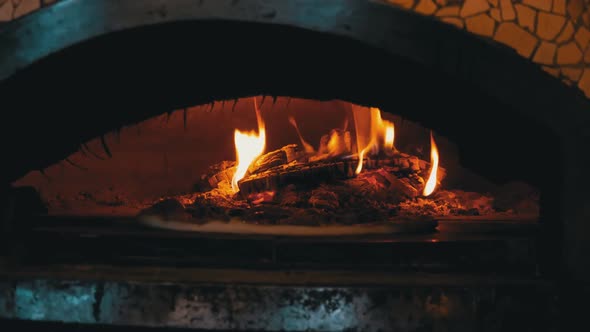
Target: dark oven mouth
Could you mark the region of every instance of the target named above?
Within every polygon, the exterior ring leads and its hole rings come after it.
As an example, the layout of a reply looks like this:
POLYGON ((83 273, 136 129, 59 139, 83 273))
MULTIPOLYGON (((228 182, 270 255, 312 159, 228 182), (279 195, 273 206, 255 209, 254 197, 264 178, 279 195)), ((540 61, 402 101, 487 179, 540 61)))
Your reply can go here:
POLYGON ((75 262, 183 265, 231 266, 268 268, 291 267, 379 269, 441 271, 456 269, 531 271, 533 266, 528 248, 536 233, 539 215, 538 189, 523 182, 496 184, 460 165, 457 145, 417 123, 372 107, 366 107, 339 100, 322 101, 290 97, 253 96, 202 105, 163 114, 83 143, 78 151, 44 170, 31 172, 14 183, 21 207, 17 211, 45 211, 39 215, 21 214, 17 222, 25 236, 33 261, 75 262), (499 253, 515 241, 526 249, 524 255, 511 255, 508 263, 499 253), (53 255, 33 254, 45 246, 50 247, 53 255))
POLYGON ((31 124, 25 112, 11 115, 14 126, 5 134, 20 138, 24 147, 7 149, 16 157, 9 165, 16 214, 9 226, 22 242, 21 260, 33 263, 152 264, 164 266, 235 266, 251 268, 311 267, 316 269, 337 268, 439 271, 515 271, 532 274, 539 262, 531 248, 537 240, 539 220, 555 214, 557 207, 542 204, 555 194, 544 190, 559 180, 547 178, 540 156, 549 148, 560 152, 550 128, 514 110, 518 107, 477 88, 465 80, 427 66, 414 59, 393 54, 354 40, 285 26, 217 21, 155 25, 101 36, 49 56, 1 83, 9 104, 35 113, 39 118, 31 124), (24 97, 25 86, 38 97, 24 97), (62 78, 59 86, 50 83, 55 76, 62 78))
POLYGON ((462 166, 457 144, 420 124, 376 107, 363 106, 340 100, 320 100, 275 96, 252 96, 219 101, 169 112, 97 137, 81 144, 79 150, 41 171, 33 171, 13 183, 18 199, 16 211, 44 211, 38 215, 20 214, 15 222, 24 238, 21 259, 32 264, 90 264, 233 267, 272 269, 281 268, 347 269, 439 272, 458 271, 529 273, 536 268, 535 255, 529 250, 535 239, 539 216, 538 189, 523 182, 498 184, 462 166), (515 242, 521 253, 513 253, 515 242))

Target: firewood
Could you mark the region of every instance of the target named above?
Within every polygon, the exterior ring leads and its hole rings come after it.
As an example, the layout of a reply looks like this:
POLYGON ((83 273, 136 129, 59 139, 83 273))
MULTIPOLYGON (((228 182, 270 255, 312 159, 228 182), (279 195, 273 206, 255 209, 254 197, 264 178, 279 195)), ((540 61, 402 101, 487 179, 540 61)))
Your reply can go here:
POLYGON ((206 179, 211 189, 218 188, 220 182, 226 181, 230 183, 236 168, 236 161, 223 161, 221 162, 210 166, 206 174, 201 177, 201 181, 202 180, 206 179))
MULTIPOLYGON (((333 180, 354 178, 354 172, 358 164, 358 159, 350 158, 318 162, 285 164, 269 168, 262 172, 251 174, 240 181, 239 186, 242 193, 246 195, 257 192, 278 190, 290 184, 304 184, 311 185, 333 180)), ((387 172, 394 174, 400 179, 408 178, 397 185, 403 191, 407 197, 416 197, 421 191, 428 176, 430 164, 412 156, 406 155, 398 155, 381 159, 367 158, 363 159, 363 167, 364 171, 386 168, 387 172)), ((445 169, 439 168, 438 173, 439 182, 446 176, 445 169)))
POLYGON ((346 180, 345 183, 349 190, 361 195, 362 199, 386 202, 394 204, 407 199, 417 197, 421 188, 420 184, 412 180, 408 177, 399 178, 392 172, 390 167, 373 170, 368 170, 362 173, 358 176, 352 179, 346 180))
POLYGON ((297 144, 292 144, 284 146, 280 149, 266 153, 255 160, 250 166, 248 170, 248 174, 256 174, 261 173, 271 168, 289 163, 293 161, 301 158, 304 154, 301 150, 297 144))
POLYGON ((247 195, 256 192, 277 190, 291 184, 296 184, 315 185, 329 180, 342 179, 353 177, 356 164, 350 160, 340 160, 340 161, 316 163, 283 165, 278 167, 272 168, 262 173, 254 174, 241 180, 239 184, 240 191, 243 195, 247 195))
POLYGON ((303 151, 299 145, 295 144, 290 144, 280 148, 285 152, 287 159, 287 163, 290 163, 294 161, 303 161, 302 158, 306 155, 305 151, 303 151))
POLYGON ((287 157, 285 151, 280 149, 268 153, 263 155, 253 162, 250 166, 248 170, 249 174, 255 174, 263 172, 271 168, 282 165, 287 163, 287 157))
POLYGON ((212 189, 213 188, 218 188, 220 183, 222 182, 226 182, 231 183, 233 177, 236 170, 236 166, 234 166, 223 170, 209 177, 208 181, 212 189))

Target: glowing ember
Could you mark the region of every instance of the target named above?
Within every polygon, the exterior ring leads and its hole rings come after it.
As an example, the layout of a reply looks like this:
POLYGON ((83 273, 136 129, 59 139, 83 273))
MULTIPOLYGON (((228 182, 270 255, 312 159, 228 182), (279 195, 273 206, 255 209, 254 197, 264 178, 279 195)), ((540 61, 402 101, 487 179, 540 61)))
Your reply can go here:
POLYGON ((236 170, 232 179, 232 188, 234 192, 239 191, 238 181, 244 177, 250 165, 260 156, 264 153, 266 142, 266 137, 265 126, 260 114, 255 98, 253 98, 258 125, 258 133, 251 131, 244 132, 236 129, 234 133, 234 138, 236 150, 236 159, 237 165, 236 170))
POLYGON ((393 152, 394 146, 394 123, 382 119, 380 109, 373 107, 367 112, 359 107, 355 107, 353 111, 357 143, 359 163, 354 173, 359 174, 362 170, 363 160, 366 154, 370 152, 375 155, 379 153, 382 148, 386 154, 393 152))
POLYGON ((431 131, 430 135, 431 141, 431 163, 430 174, 423 191, 423 196, 428 196, 434 192, 437 182, 437 175, 439 160, 439 156, 435 141, 431 131))

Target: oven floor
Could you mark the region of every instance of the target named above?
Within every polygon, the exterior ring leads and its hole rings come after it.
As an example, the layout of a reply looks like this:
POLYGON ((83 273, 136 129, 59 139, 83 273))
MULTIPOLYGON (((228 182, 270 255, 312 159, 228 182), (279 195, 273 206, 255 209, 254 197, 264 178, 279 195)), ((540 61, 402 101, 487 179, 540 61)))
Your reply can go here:
POLYGON ((206 234, 155 229, 141 226, 129 219, 44 217, 31 220, 24 220, 17 224, 29 226, 9 237, 14 244, 15 259, 24 265, 38 265, 83 264, 87 265, 177 267, 199 267, 277 270, 298 268, 314 270, 339 269, 408 272, 460 272, 501 274, 507 272, 534 276, 537 272, 537 223, 476 220, 460 221, 439 221, 438 231, 401 234, 378 234, 359 236, 333 237, 291 237, 266 235, 224 234, 206 234))

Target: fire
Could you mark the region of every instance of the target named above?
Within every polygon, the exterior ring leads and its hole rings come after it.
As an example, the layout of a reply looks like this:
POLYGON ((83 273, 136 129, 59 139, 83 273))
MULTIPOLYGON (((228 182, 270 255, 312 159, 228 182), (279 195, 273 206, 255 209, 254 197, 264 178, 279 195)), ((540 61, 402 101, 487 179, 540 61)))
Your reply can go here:
POLYGON ((315 154, 315 150, 312 145, 305 141, 294 118, 291 115, 288 119, 290 123, 295 129, 300 140, 303 146, 306 153, 311 154, 315 154))
MULTIPOLYGON (((364 159, 373 157, 380 158, 394 157, 397 152, 395 145, 395 127, 393 122, 383 119, 379 108, 373 107, 368 109, 353 104, 352 111, 352 117, 356 138, 356 155, 358 159, 358 164, 355 170, 355 174, 360 174, 363 169, 364 159)), ((237 193, 240 189, 237 183, 245 177, 251 165, 265 152, 266 144, 266 138, 265 125, 261 117, 255 97, 253 100, 258 124, 258 131, 241 131, 236 129, 234 135, 237 165, 232 181, 232 190, 237 193)), ((294 118, 289 116, 289 123, 294 127, 308 157, 308 162, 314 162, 338 157, 345 158, 354 157, 354 149, 348 129, 348 119, 345 120, 344 129, 332 129, 329 134, 323 135, 317 150, 304 139, 294 118)), ((437 179, 439 160, 439 153, 431 131, 431 164, 429 176, 423 191, 423 196, 428 196, 433 193, 437 185, 437 179)))
POLYGON ((379 139, 383 139, 383 151, 387 154, 394 152, 394 142, 395 130, 394 125, 392 122, 385 120, 381 120, 378 127, 379 135, 379 139))
POLYGON ((380 108, 371 107, 368 112, 360 107, 353 107, 353 115, 356 134, 359 163, 354 173, 358 174, 362 171, 363 161, 365 156, 369 151, 373 154, 378 154, 383 147, 383 152, 387 154, 393 152, 394 148, 394 139, 395 131, 393 122, 382 119, 380 108))
POLYGON ((236 129, 234 133, 234 139, 236 151, 236 159, 237 165, 236 170, 232 179, 232 188, 235 193, 239 191, 238 181, 242 179, 246 174, 249 167, 257 158, 263 154, 266 146, 266 138, 265 125, 263 121, 255 98, 253 98, 258 126, 258 134, 254 131, 241 131, 236 129))
POLYGON ((385 130, 385 142, 384 147, 389 150, 393 150, 393 145, 394 141, 395 131, 393 123, 389 124, 387 124, 385 130))
POLYGON ((437 182, 437 175, 439 160, 439 156, 436 144, 433 137, 432 132, 430 133, 431 145, 431 165, 430 174, 428 179, 424 188, 423 195, 428 196, 434 192, 437 182))
POLYGON ((326 145, 327 151, 325 151, 329 157, 333 157, 347 155, 351 154, 351 139, 349 131, 342 131, 334 128, 326 138, 330 137, 326 145))
POLYGON ((355 175, 356 173, 357 175, 361 173, 363 164, 364 155, 367 149, 362 149, 358 154, 359 162, 355 171, 355 175))
POLYGON ((349 156, 351 153, 351 139, 350 132, 347 131, 348 124, 348 120, 345 120, 344 125, 344 129, 332 129, 330 133, 322 136, 317 150, 310 144, 306 142, 302 135, 294 118, 289 116, 289 123, 294 127, 306 153, 310 156, 309 161, 317 161, 340 156, 349 156))

